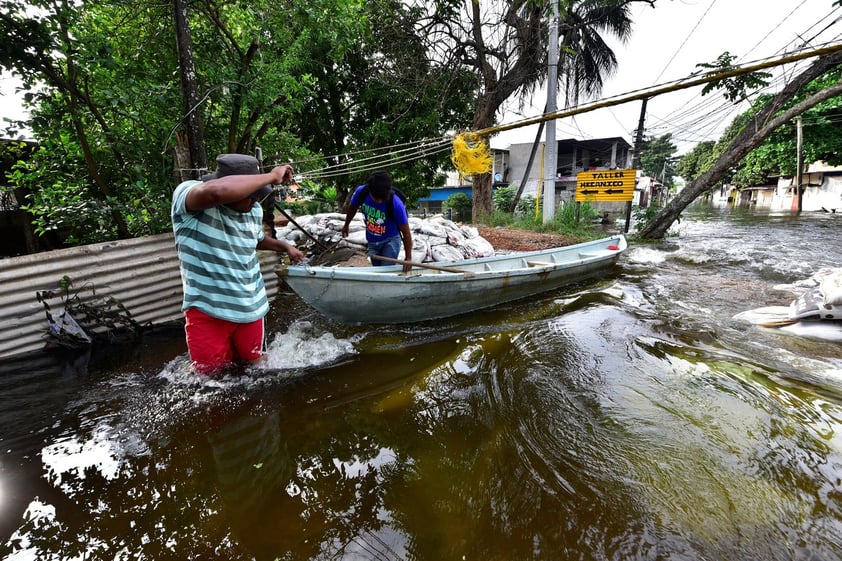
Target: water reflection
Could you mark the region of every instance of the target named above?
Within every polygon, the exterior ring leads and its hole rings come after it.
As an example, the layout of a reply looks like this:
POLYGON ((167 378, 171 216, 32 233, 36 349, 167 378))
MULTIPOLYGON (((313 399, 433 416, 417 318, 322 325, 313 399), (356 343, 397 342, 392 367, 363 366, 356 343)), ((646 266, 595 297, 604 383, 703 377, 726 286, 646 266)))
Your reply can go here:
MULTIPOLYGON (((826 242, 776 252, 735 246, 734 239, 758 246, 779 230, 756 232, 746 216, 712 226, 685 220, 686 239, 632 249, 616 275, 471 316, 409 327, 349 328, 319 317, 285 294, 278 303, 290 312, 278 319, 266 366, 212 381, 191 375, 182 349, 139 357, 120 365, 35 375, 22 364, 10 366, 3 402, 3 477, 20 485, 15 501, 3 507, 9 538, 1 552, 9 559, 579 559, 842 559, 842 436, 842 355, 837 343, 743 325, 732 319, 734 313, 780 296, 773 286, 798 278, 782 264, 796 254, 817 267, 827 266, 826 242), (725 241, 713 244, 712 231, 725 241)), ((780 219, 771 227, 804 233, 809 223, 780 219)), ((809 235, 827 230, 822 218, 809 235)))

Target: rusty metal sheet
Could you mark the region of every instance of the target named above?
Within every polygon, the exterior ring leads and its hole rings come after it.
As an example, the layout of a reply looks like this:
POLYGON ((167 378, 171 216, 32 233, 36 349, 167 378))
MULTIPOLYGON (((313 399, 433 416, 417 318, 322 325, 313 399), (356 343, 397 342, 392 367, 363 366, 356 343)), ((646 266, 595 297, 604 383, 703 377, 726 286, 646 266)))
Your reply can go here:
MULTIPOLYGON (((71 293, 77 291, 83 300, 110 296, 122 303, 139 323, 157 325, 181 320, 182 286, 173 234, 167 233, 153 236, 95 244, 4 259, 0 260, 0 359, 43 350, 47 325, 44 305, 37 301, 36 292, 50 290, 58 292, 61 280, 66 274, 73 282, 71 293)), ((260 252, 261 267, 270 301, 277 293, 279 280, 275 271, 281 257, 275 252, 260 252)), ((54 298, 47 301, 53 309, 60 308, 62 299, 54 298)))

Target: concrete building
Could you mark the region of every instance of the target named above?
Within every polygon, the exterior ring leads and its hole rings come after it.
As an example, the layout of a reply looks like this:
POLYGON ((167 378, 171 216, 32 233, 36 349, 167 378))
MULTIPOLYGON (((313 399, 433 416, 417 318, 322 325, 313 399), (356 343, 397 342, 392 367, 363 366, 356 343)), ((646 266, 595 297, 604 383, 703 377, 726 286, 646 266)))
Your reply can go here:
MULTIPOLYGON (((577 176, 580 171, 593 170, 626 169, 631 167, 632 157, 632 146, 621 137, 585 140, 567 139, 557 141, 557 164, 555 176, 556 204, 572 200, 575 195, 577 176)), ((522 196, 537 196, 539 183, 543 176, 543 159, 545 143, 541 141, 536 150, 534 160, 527 175, 527 168, 533 147, 532 143, 511 144, 507 150, 493 149, 493 188, 510 185, 516 191, 525 179, 525 184, 522 196)), ((440 189, 434 189, 430 196, 419 200, 420 209, 430 212, 441 212, 442 202, 453 192, 463 192, 471 197, 470 178, 462 178, 456 171, 448 173, 447 185, 440 189)))
MULTIPOLYGON (((570 200, 575 196, 577 174, 583 171, 597 169, 631 169, 632 157, 632 147, 624 138, 614 137, 586 140, 566 139, 557 141, 557 149, 555 182, 556 200, 557 204, 570 200)), ((537 148, 533 163, 527 175, 526 170, 534 144, 530 143, 512 144, 509 148, 509 182, 516 190, 525 179, 523 194, 536 196, 538 192, 538 184, 543 177, 542 154, 546 145, 542 141, 537 148)))
MULTIPOLYGON (((797 182, 794 176, 771 177, 763 184, 738 189, 732 185, 724 185, 711 193, 710 202, 715 206, 731 205, 736 206, 752 207, 777 211, 793 211, 798 209, 797 182)), ((842 212, 842 166, 829 166, 823 162, 816 162, 809 165, 801 177, 801 185, 803 190, 802 211, 811 212, 819 211, 835 213, 842 212)))

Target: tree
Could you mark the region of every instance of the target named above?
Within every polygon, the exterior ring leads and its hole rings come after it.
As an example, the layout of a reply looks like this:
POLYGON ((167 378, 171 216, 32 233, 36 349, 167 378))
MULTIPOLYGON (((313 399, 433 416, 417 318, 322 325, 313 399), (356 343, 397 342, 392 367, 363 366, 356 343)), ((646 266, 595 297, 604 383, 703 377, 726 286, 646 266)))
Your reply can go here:
MULTIPOLYGON (((15 179, 32 194, 26 204, 40 232, 57 231, 66 242, 89 242, 168 231, 170 190, 185 175, 197 176, 205 171, 201 157, 174 163, 173 152, 187 143, 188 118, 200 118, 206 153, 234 152, 251 153, 262 147, 266 164, 307 160, 318 171, 326 161, 313 154, 324 154, 355 169, 355 177, 327 174, 325 181, 346 187, 366 176, 363 151, 431 137, 438 138, 469 114, 471 84, 467 72, 431 63, 415 29, 416 14, 398 0, 314 0, 289 4, 257 0, 247 3, 195 0, 189 3, 189 24, 196 93, 183 102, 174 28, 175 1, 162 3, 128 0, 101 2, 58 0, 0 0, 0 67, 13 70, 24 82, 26 100, 32 108, 32 118, 26 125, 39 141, 39 149, 16 173, 15 179)), ((420 191, 436 180, 436 172, 447 156, 441 151, 382 159, 378 166, 393 167, 397 180, 420 191)))
POLYGON ((842 80, 838 80, 791 106, 786 107, 808 84, 842 64, 842 50, 830 54, 821 56, 809 67, 790 81, 779 93, 751 112, 751 119, 742 127, 708 169, 693 181, 675 197, 649 222, 638 232, 638 236, 645 239, 658 239, 663 237, 670 226, 678 217, 683 209, 691 203, 700 195, 715 185, 739 162, 753 149, 782 125, 808 110, 836 96, 842 95, 842 80))
MULTIPOLYGON (((797 153, 797 138, 796 123, 788 122, 776 130, 755 149, 750 152, 737 167, 736 172, 729 180, 740 188, 766 182, 768 177, 782 175, 796 176, 797 159, 793 156, 797 153)), ((802 151, 804 162, 824 161, 831 165, 839 165, 842 161, 842 129, 838 123, 842 107, 842 98, 831 98, 804 112, 802 116, 806 133, 802 151)), ((838 68, 807 85, 795 100, 801 100, 831 85, 841 77, 842 69, 838 68)))
POLYGON ((62 0, 37 0, 24 4, 4 1, 0 13, 0 65, 18 75, 23 82, 24 100, 31 108, 32 118, 25 124, 38 140, 38 147, 31 159, 17 167, 15 183, 31 192, 24 208, 29 210, 39 233, 60 232, 62 240, 74 243, 106 240, 160 232, 169 228, 168 209, 172 163, 161 155, 173 123, 178 122, 179 94, 177 83, 173 84, 172 68, 176 67, 172 45, 172 13, 159 6, 141 2, 122 2, 110 4, 73 3, 62 0))
POLYGON ((288 69, 298 80, 311 79, 312 87, 306 92, 304 107, 292 122, 293 129, 307 145, 317 146, 326 155, 330 173, 325 180, 335 185, 340 202, 377 167, 388 167, 397 184, 414 200, 427 193, 426 187, 444 183, 444 177, 437 172, 446 164, 447 153, 412 153, 400 148, 427 138, 440 138, 464 121, 470 113, 473 78, 465 69, 441 64, 431 59, 424 39, 417 28, 418 12, 395 0, 362 1, 314 0, 290 10, 290 23, 301 31, 289 47, 296 55, 288 69))
POLYGON ((703 141, 698 144, 687 154, 680 158, 675 168, 675 173, 683 178, 687 182, 691 182, 697 178, 711 166, 713 153, 716 141, 703 141))
POLYGON ((672 179, 676 159, 674 155, 678 148, 672 142, 672 134, 667 134, 657 138, 651 138, 643 141, 639 161, 640 166, 645 175, 659 177, 665 186, 671 187, 673 183, 672 179))
MULTIPOLYGON (((471 128, 481 131, 492 126, 501 107, 519 92, 523 101, 547 78, 547 55, 548 33, 545 23, 551 2, 545 1, 519 0, 491 0, 482 3, 475 1, 469 2, 467 14, 460 13, 461 0, 438 0, 434 2, 415 2, 416 9, 429 11, 421 31, 430 40, 430 49, 443 60, 451 60, 473 70, 476 76, 475 108, 471 128)), ((616 57, 600 34, 609 32, 624 41, 631 33, 630 5, 637 1, 653 5, 655 0, 574 0, 570 2, 559 2, 559 80, 569 101, 576 101, 580 95, 594 95, 600 92, 604 77, 616 68, 616 57)), ((491 174, 473 176, 473 220, 493 211, 491 174)))
MULTIPOLYGON (((768 85, 768 81, 773 76, 766 72, 753 72, 748 74, 737 76, 730 79, 710 82, 702 89, 701 95, 705 95, 715 90, 724 89, 723 96, 729 101, 735 103, 748 100, 749 96, 748 92, 760 89, 768 85)), ((719 73, 735 69, 732 63, 736 58, 727 51, 719 56, 715 63, 702 63, 695 66, 709 69, 715 73, 719 73)))
MULTIPOLYGON (((187 152, 190 158, 186 166, 191 170, 197 170, 187 174, 182 174, 181 179, 198 179, 200 175, 198 171, 207 167, 207 156, 204 143, 204 132, 201 114, 198 110, 200 103, 191 35, 189 24, 188 7, 186 0, 173 0, 173 7, 175 28, 182 96, 184 101, 184 118, 186 133, 187 152)), ((183 162, 184 158, 179 158, 180 153, 177 151, 177 157, 183 162)))
MULTIPOLYGON (((111 184, 101 172, 96 145, 88 131, 90 124, 98 127, 104 137, 110 140, 110 156, 124 164, 123 154, 116 147, 116 135, 100 104, 95 101, 88 85, 89 63, 94 59, 101 60, 102 54, 86 48, 85 44, 77 42, 74 30, 81 23, 77 7, 67 0, 46 1, 27 6, 16 2, 3 1, 0 5, 0 29, 4 46, 0 52, 0 65, 15 71, 25 80, 28 90, 33 90, 35 81, 41 81, 52 90, 65 108, 64 114, 75 133, 79 156, 84 162, 88 175, 101 196, 107 198, 114 196, 111 184), (33 7, 36 15, 30 15, 33 7)), ((119 208, 111 206, 109 212, 119 236, 128 237, 129 231, 125 218, 119 208)), ((30 91, 24 96, 29 102, 38 96, 30 91)))

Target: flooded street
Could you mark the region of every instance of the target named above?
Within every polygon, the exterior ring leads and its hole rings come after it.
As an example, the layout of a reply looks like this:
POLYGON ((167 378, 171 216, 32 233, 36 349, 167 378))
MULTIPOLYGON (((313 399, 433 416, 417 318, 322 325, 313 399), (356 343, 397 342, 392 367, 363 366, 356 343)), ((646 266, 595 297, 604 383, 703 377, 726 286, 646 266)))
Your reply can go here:
POLYGON ((212 381, 190 373, 180 330, 153 332, 140 344, 73 357, 30 357, 0 365, 0 555, 3 559, 438 560, 842 560, 842 328, 804 336, 791 329, 763 328, 732 319, 739 311, 789 303, 795 296, 781 287, 810 277, 823 267, 842 267, 842 216, 830 214, 779 215, 699 208, 689 210, 665 243, 632 244, 617 266, 602 278, 484 312, 412 326, 345 326, 318 316, 290 293, 275 300, 267 366, 212 381))

